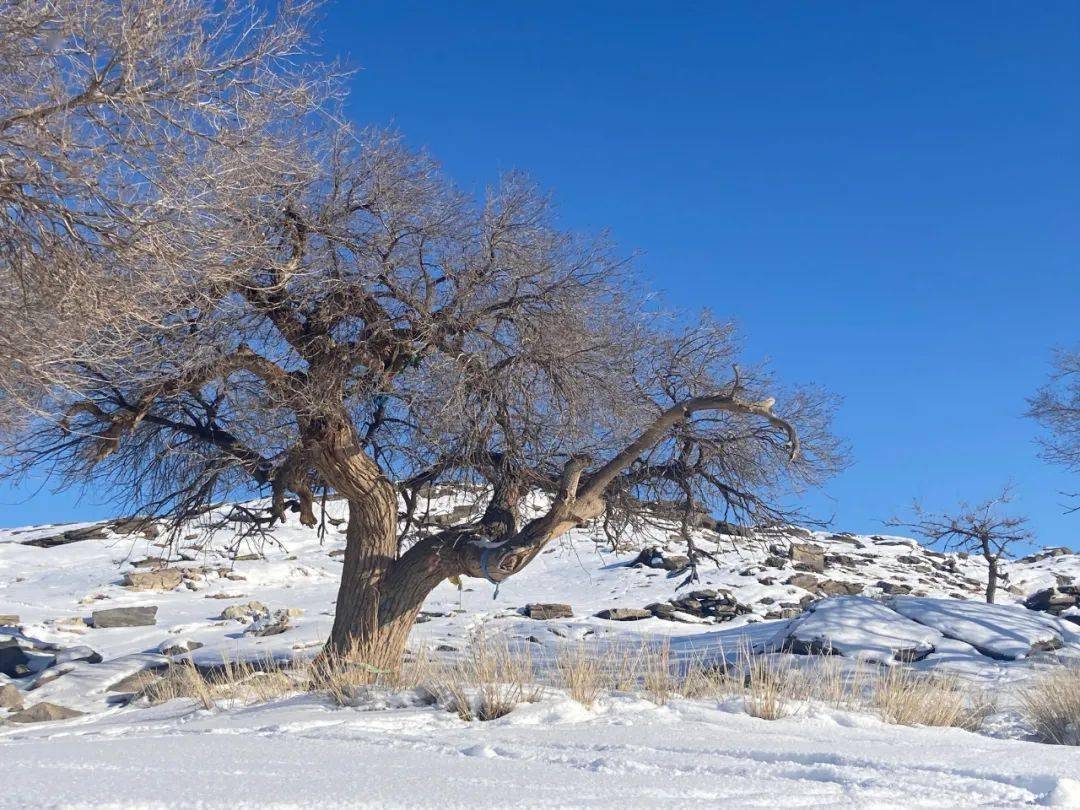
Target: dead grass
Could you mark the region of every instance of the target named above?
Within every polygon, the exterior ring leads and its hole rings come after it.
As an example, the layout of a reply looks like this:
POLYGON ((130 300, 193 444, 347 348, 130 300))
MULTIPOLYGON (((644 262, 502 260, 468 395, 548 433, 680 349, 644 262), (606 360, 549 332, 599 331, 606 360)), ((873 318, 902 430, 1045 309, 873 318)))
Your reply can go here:
POLYGON ((539 683, 535 666, 528 645, 521 649, 504 636, 490 638, 478 633, 471 641, 461 659, 429 667, 426 687, 440 702, 464 720, 492 720, 506 715, 522 703, 539 701, 543 694, 543 686, 539 683))
MULTIPOLYGON (((792 656, 762 656, 743 648, 732 663, 705 656, 674 656, 668 642, 614 645, 580 642, 566 646, 540 667, 533 659, 532 647, 502 636, 488 637, 478 633, 460 655, 435 659, 424 649, 409 658, 398 671, 383 672, 356 662, 356 656, 322 655, 309 662, 284 666, 272 661, 252 663, 227 662, 211 671, 202 671, 187 663, 174 665, 139 694, 153 704, 184 697, 207 709, 224 700, 264 702, 300 692, 323 693, 339 706, 359 705, 374 691, 417 690, 465 720, 490 720, 505 716, 520 704, 539 700, 547 689, 562 690, 581 705, 592 706, 606 693, 634 693, 663 706, 675 698, 721 701, 737 697, 746 713, 769 721, 791 716, 814 702, 837 709, 874 712, 886 722, 904 725, 949 726, 976 730, 990 709, 985 700, 975 699, 956 677, 922 674, 905 667, 855 667, 839 658, 820 657, 804 668, 792 656)), ((1024 694, 1024 705, 1041 738, 1077 745, 1080 713, 1080 668, 1050 674, 1024 694)))
POLYGON ((922 674, 900 666, 885 668, 871 679, 867 693, 869 706, 878 712, 883 720, 890 723, 913 726, 944 726, 975 730, 980 726, 992 707, 977 697, 973 700, 956 676, 922 674))
POLYGON ((1025 715, 1034 727, 1040 739, 1049 743, 1075 746, 1080 745, 1080 666, 1072 665, 1055 670, 1039 677, 1026 689, 1021 692, 1021 702, 1025 715))

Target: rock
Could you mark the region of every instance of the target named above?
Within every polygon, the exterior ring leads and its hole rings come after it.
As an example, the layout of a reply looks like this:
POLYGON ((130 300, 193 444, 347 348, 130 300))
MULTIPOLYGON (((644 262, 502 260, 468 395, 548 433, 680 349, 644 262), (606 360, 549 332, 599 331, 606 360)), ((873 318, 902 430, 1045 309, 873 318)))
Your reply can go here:
POLYGON ((290 618, 286 610, 278 610, 272 614, 262 614, 257 617, 254 622, 245 629, 244 634, 255 636, 270 636, 284 633, 290 626, 290 618))
POLYGON ((525 606, 524 611, 525 615, 530 618, 540 620, 564 618, 573 618, 573 613, 572 608, 569 604, 555 603, 530 603, 525 606))
POLYGON ((140 692, 152 683, 161 679, 162 675, 155 670, 145 669, 131 674, 109 685, 106 689, 107 692, 140 692))
POLYGON ((20 644, 14 639, 0 640, 0 673, 10 677, 22 677, 30 672, 28 666, 30 660, 20 644))
POLYGON ((671 571, 680 571, 689 566, 690 562, 688 557, 684 555, 667 555, 658 547, 644 548, 630 565, 643 566, 671 571))
POLYGON ((0 614, 0 626, 17 626, 21 623, 18 614, 0 614))
POLYGON ((785 567, 787 563, 787 560, 781 557, 774 555, 770 555, 764 560, 763 564, 768 567, 781 569, 785 567))
POLYGON ((835 580, 827 579, 820 581, 819 586, 820 592, 829 596, 834 596, 845 595, 850 596, 862 593, 863 589, 863 585, 859 583, 842 582, 835 580))
POLYGON ((55 535, 37 538, 22 542, 21 545, 43 548, 49 548, 92 539, 102 539, 108 536, 107 526, 103 524, 78 529, 74 529, 55 535))
POLYGON ((168 559, 161 557, 148 557, 131 563, 134 568, 163 568, 167 566, 169 562, 168 559))
POLYGON ((86 713, 47 702, 41 702, 27 709, 14 713, 8 717, 9 722, 16 723, 30 723, 68 719, 86 714, 86 713))
POLYGON ((889 582, 882 580, 876 583, 876 587, 882 590, 884 594, 893 595, 904 595, 912 593, 912 586, 906 584, 889 582))
POLYGON ((0 708, 11 709, 17 711, 23 709, 22 694, 15 686, 10 684, 0 685, 0 708))
POLYGON ((181 655, 200 648, 204 646, 202 642, 189 639, 177 639, 175 640, 166 640, 159 645, 158 650, 162 655, 170 656, 181 655))
POLYGON ((1031 595, 1024 601, 1024 605, 1032 610, 1054 613, 1059 613, 1077 604, 1077 597, 1070 594, 1063 593, 1054 588, 1049 588, 1037 592, 1031 595))
POLYGON ((255 561, 263 559, 262 555, 255 553, 249 553, 245 554, 238 555, 232 558, 232 560, 238 562, 251 561, 255 561))
POLYGON ((651 618, 653 615, 651 611, 637 608, 612 608, 601 611, 595 615, 599 618, 615 621, 631 621, 651 618))
POLYGON ((265 605, 258 601, 253 601, 243 604, 233 605, 224 609, 218 618, 224 620, 237 620, 246 623, 253 621, 257 616, 269 614, 269 610, 265 605))
POLYGON ((125 627, 152 626, 156 624, 157 606, 135 606, 97 610, 92 613, 92 623, 95 629, 125 627))
POLYGON ((103 658, 99 653, 87 646, 80 645, 62 650, 57 653, 55 662, 57 665, 71 662, 80 661, 92 664, 98 664, 102 662, 103 658))
POLYGON ((786 580, 785 584, 801 588, 816 593, 819 589, 819 580, 815 577, 806 573, 800 573, 792 576, 786 580))
POLYGON ((823 573, 825 569, 825 551, 821 546, 807 543, 791 544, 790 558, 798 569, 819 573, 823 573))
POLYGON ((781 649, 785 652, 798 655, 836 655, 838 654, 827 639, 818 639, 818 638, 806 640, 790 636, 784 639, 781 649))
POLYGON ((130 572, 125 575, 123 585, 135 591, 158 590, 173 590, 183 582, 183 570, 174 568, 165 568, 160 570, 140 572, 130 572))

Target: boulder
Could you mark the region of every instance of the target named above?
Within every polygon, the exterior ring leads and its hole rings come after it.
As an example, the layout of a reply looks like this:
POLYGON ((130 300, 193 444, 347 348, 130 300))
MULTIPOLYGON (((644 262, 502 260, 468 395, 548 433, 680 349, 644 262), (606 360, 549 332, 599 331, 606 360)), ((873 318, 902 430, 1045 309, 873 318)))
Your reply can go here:
POLYGON ((654 614, 649 610, 634 608, 612 608, 603 610, 596 614, 596 617, 614 621, 631 621, 651 618, 654 614))
POLYGON ((290 626, 290 617, 287 610, 279 610, 271 614, 267 613, 259 615, 244 631, 244 635, 261 636, 270 636, 284 633, 290 626))
POLYGON ((235 620, 247 623, 254 621, 257 616, 269 614, 269 610, 263 603, 254 600, 244 604, 232 605, 224 609, 218 618, 224 620, 235 620))
POLYGON ((556 603, 530 603, 525 606, 524 613, 529 618, 540 620, 565 618, 569 618, 573 617, 572 607, 568 604, 556 603))
POLYGON ((161 679, 162 675, 155 670, 145 669, 136 672, 126 676, 108 686, 105 691, 112 692, 140 692, 152 683, 161 679))
POLYGON ((1034 593, 1024 601, 1024 605, 1031 610, 1054 613, 1060 613, 1077 604, 1077 597, 1073 595, 1062 592, 1055 588, 1049 588, 1034 593))
POLYGON ((163 642, 159 645, 158 650, 162 655, 170 656, 181 655, 200 648, 204 646, 202 642, 189 639, 171 639, 163 642))
POLYGON ((28 667, 30 660, 21 646, 15 639, 0 640, 0 673, 10 677, 22 677, 30 672, 28 667))
POLYGON ((135 591, 158 590, 172 590, 178 587, 183 581, 183 570, 175 568, 166 568, 152 571, 135 571, 127 573, 124 578, 123 585, 135 591))
POLYGON ((881 580, 876 583, 876 587, 882 590, 883 594, 894 595, 906 595, 912 592, 912 586, 901 583, 897 583, 881 580))
POLYGON ((23 709, 22 694, 15 686, 10 684, 0 685, 0 708, 11 709, 17 711, 23 709))
POLYGON ((0 626, 18 626, 20 623, 20 617, 16 614, 0 614, 0 626))
POLYGON ((690 559, 684 555, 668 555, 659 547, 644 548, 630 565, 637 566, 646 566, 652 568, 673 571, 681 571, 690 565, 690 559))
POLYGON ((83 712, 47 702, 41 702, 27 709, 14 713, 8 717, 9 722, 16 723, 30 723, 68 719, 84 715, 83 712))
POLYGON ((818 578, 807 573, 799 573, 788 578, 784 584, 795 586, 816 593, 819 591, 819 582, 818 578))
POLYGON ((863 585, 858 583, 843 582, 829 579, 825 579, 820 582, 818 586, 821 593, 830 596, 838 596, 842 595, 851 596, 862 593, 863 589, 863 585))
POLYGON ((91 621, 95 629, 126 627, 152 626, 156 624, 157 606, 136 606, 128 607, 104 609, 93 611, 91 621))
POLYGON ((823 547, 808 543, 792 543, 790 551, 790 559, 798 569, 819 573, 823 573, 825 569, 825 552, 823 547))
POLYGON ((782 557, 774 555, 769 555, 764 561, 764 566, 775 568, 784 568, 788 561, 782 557))

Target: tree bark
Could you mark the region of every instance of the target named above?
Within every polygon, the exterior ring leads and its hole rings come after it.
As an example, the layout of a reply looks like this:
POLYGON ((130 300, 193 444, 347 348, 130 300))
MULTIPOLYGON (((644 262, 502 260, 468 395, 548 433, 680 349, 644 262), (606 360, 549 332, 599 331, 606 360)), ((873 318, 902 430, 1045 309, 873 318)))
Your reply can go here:
POLYGON ((988 550, 984 550, 984 557, 988 564, 988 575, 987 584, 985 592, 985 599, 988 604, 993 604, 995 601, 996 590, 998 577, 998 559, 988 550))

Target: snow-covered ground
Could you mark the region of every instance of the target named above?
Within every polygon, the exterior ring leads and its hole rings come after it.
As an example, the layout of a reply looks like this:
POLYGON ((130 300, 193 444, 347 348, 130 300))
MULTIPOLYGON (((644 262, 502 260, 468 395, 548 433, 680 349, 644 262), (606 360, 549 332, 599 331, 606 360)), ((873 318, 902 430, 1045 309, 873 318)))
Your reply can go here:
MULTIPOLYGON (((155 707, 128 703, 132 693, 116 684, 135 672, 185 658, 206 666, 226 660, 312 656, 330 630, 344 542, 343 527, 332 525, 325 536, 290 522, 259 549, 236 543, 227 529, 206 536, 193 527, 177 549, 119 527, 71 526, 0 530, 0 625, 0 640, 16 638, 29 663, 0 682, 16 686, 26 708, 44 702, 87 713, 69 720, 32 724, 0 723, 1 807, 133 805, 503 806, 672 805, 698 800, 735 806, 955 806, 1080 805, 1080 751, 1025 741, 1022 725, 1001 721, 987 734, 886 725, 871 717, 810 706, 792 718, 766 722, 714 701, 677 701, 663 707, 631 696, 608 696, 588 710, 555 691, 495 722, 465 722, 445 710, 396 698, 345 709, 307 695, 258 706, 219 707, 210 713, 179 700, 155 707), (135 627, 94 627, 93 611, 138 606, 157 607, 153 624, 135 627), (163 576, 156 588, 136 590, 127 575, 163 576), (259 635, 277 622, 284 632, 259 635)), ((985 568, 979 560, 933 552, 906 538, 784 530, 747 539, 702 532, 696 542, 716 556, 690 584, 677 556, 686 553, 672 531, 660 528, 635 537, 632 546, 615 553, 590 530, 575 531, 498 589, 479 580, 441 584, 429 598, 409 645, 453 658, 478 630, 529 645, 542 658, 583 639, 597 647, 664 640, 678 658, 729 658, 744 649, 777 656, 836 653, 850 666, 907 666, 956 674, 973 688, 1005 693, 1037 672, 1080 657, 1080 609, 1067 603, 1080 579, 1080 555, 1060 551, 1009 563, 998 607, 979 604, 985 568), (573 616, 540 620, 527 616, 527 604, 560 602, 573 616), (648 609, 648 618, 619 622, 595 615, 614 608, 648 609), (1042 591, 1053 612, 1029 610, 1022 602, 1042 591)), ((453 493, 431 504, 437 514, 463 507, 463 495, 453 493)), ((329 515, 340 521, 341 504, 330 503, 329 515)))
POLYGON ((466 723, 445 712, 426 707, 370 711, 336 708, 304 696, 253 708, 210 713, 172 704, 46 727, 26 727, 7 735, 0 746, 4 774, 0 807, 100 806, 317 807, 680 807, 689 805, 738 807, 1014 807, 1026 805, 1080 806, 1080 756, 1075 749, 984 737, 953 729, 924 729, 887 726, 867 717, 824 711, 793 719, 765 721, 713 706, 681 702, 662 707, 634 698, 611 699, 591 711, 566 700, 524 705, 499 721, 466 723))

